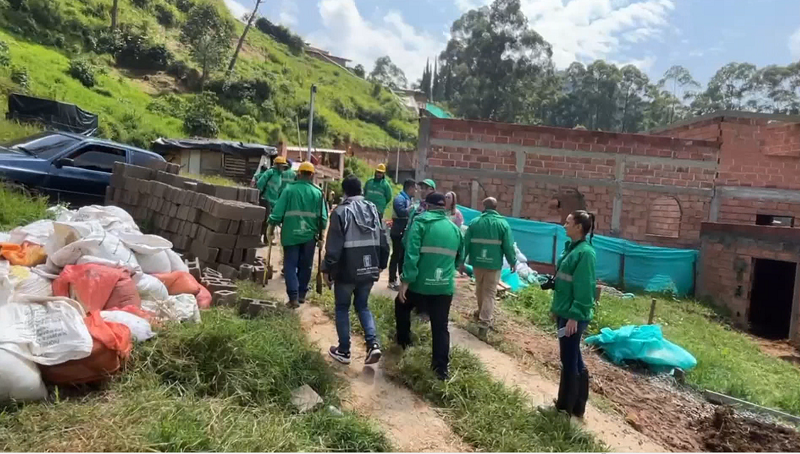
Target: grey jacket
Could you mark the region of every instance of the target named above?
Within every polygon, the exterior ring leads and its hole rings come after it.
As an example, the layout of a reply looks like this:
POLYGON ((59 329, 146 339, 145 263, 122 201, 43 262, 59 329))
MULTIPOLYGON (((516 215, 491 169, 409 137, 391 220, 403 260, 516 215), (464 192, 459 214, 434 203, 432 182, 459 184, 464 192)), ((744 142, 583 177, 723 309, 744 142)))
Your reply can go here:
POLYGON ((329 273, 333 282, 348 283, 377 282, 381 270, 386 268, 389 257, 389 247, 387 237, 375 205, 360 196, 345 198, 332 214, 326 240, 326 252, 321 268, 323 273, 329 273))

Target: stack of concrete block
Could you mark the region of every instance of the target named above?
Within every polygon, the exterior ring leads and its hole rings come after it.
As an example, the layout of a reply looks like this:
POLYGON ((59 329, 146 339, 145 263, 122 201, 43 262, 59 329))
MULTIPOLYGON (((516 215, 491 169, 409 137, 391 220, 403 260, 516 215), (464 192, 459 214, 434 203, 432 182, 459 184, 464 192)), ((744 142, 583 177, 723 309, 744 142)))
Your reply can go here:
POLYGON ((160 235, 172 242, 174 249, 196 258, 204 265, 216 268, 222 263, 238 269, 241 264, 255 262, 257 248, 263 247, 261 236, 265 209, 258 205, 258 190, 249 188, 229 187, 209 184, 178 175, 179 166, 168 163, 155 163, 153 168, 116 163, 114 167, 109 188, 106 193, 106 204, 119 206, 129 212, 145 232, 160 235))

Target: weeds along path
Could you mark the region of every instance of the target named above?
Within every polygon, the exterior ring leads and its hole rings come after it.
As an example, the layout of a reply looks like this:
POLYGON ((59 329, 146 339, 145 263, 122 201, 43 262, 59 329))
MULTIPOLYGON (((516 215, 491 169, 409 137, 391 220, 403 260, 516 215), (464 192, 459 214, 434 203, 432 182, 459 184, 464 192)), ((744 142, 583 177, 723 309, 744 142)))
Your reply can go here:
POLYGON ((430 406, 408 389, 391 382, 380 366, 364 366, 365 352, 362 347, 360 338, 354 332, 351 365, 342 365, 330 359, 327 351, 330 346, 338 344, 338 340, 334 323, 319 306, 305 305, 299 311, 302 325, 307 338, 312 342, 319 345, 321 353, 332 363, 334 368, 350 383, 350 389, 343 394, 343 402, 359 414, 375 420, 386 430, 392 442, 399 450, 409 452, 451 452, 472 451, 471 447, 462 442, 458 436, 453 433, 449 426, 430 406))
MULTIPOLYGON (((350 365, 342 365, 331 359, 327 352, 329 347, 338 343, 338 339, 334 322, 317 306, 307 304, 299 309, 301 324, 307 339, 318 346, 321 354, 331 363, 333 368, 349 385, 349 389, 343 390, 342 401, 348 409, 374 421, 385 430, 395 448, 404 452, 464 452, 474 450, 451 431, 449 425, 424 401, 407 388, 392 382, 382 369, 382 362, 375 366, 364 366, 365 352, 363 348, 363 338, 354 332, 352 340, 352 361, 350 365)), ((267 292, 281 300, 285 299, 284 281, 276 270, 276 277, 267 285, 267 292)), ((275 255, 273 250, 273 261, 278 269, 275 255)))

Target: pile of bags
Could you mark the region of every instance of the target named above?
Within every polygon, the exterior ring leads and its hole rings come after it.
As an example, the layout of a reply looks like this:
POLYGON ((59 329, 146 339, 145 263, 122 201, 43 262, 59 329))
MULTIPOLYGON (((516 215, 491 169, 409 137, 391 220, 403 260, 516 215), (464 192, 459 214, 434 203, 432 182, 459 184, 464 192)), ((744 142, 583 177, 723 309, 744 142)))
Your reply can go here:
POLYGON ((98 382, 121 370, 133 347, 133 342, 143 342, 155 335, 152 328, 168 321, 200 321, 200 310, 211 306, 211 295, 189 272, 181 257, 172 250, 172 243, 159 236, 142 234, 131 217, 121 208, 110 206, 91 206, 72 211, 58 207, 52 210, 55 220, 41 220, 0 235, 0 382, 0 402, 8 400, 24 401, 47 398, 46 384, 69 385, 98 382))

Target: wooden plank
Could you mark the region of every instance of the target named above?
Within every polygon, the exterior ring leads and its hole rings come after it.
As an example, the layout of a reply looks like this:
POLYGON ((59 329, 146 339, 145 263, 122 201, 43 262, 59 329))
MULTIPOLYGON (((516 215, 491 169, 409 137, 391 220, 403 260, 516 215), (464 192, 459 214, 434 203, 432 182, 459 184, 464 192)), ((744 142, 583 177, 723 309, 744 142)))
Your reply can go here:
POLYGON ((711 391, 705 389, 704 396, 706 400, 712 403, 720 405, 726 405, 739 406, 751 411, 761 413, 767 414, 790 421, 796 424, 800 424, 800 417, 795 416, 781 411, 768 408, 729 396, 711 391))

